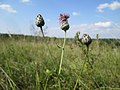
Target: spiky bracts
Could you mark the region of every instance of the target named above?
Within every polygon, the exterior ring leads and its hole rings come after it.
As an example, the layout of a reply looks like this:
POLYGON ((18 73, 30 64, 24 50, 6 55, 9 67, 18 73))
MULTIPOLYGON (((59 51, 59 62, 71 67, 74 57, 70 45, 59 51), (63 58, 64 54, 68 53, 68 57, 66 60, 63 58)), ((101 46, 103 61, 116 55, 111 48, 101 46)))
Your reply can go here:
POLYGON ((36 22, 35 20, 36 26, 40 27, 44 26, 45 23, 43 18, 41 14, 38 14, 36 17, 36 22))
POLYGON ((89 46, 90 45, 92 41, 91 37, 87 34, 83 34, 82 39, 81 37, 81 41, 84 45, 89 46))
POLYGON ((35 20, 36 26, 40 27, 43 37, 44 37, 44 34, 42 26, 44 26, 45 23, 43 18, 41 14, 38 14, 36 18, 36 22, 35 20))

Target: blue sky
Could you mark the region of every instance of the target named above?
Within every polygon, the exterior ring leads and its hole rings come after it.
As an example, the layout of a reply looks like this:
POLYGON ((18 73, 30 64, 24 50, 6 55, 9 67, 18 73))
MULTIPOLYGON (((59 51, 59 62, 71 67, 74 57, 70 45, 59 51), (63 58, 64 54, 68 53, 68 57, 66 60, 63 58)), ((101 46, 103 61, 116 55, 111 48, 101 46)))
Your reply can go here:
POLYGON ((46 36, 55 37, 62 37, 64 36, 64 32, 60 29, 59 22, 58 18, 60 13, 66 13, 70 15, 70 18, 67 20, 69 20, 70 28, 67 32, 67 37, 71 37, 73 38, 75 36, 76 32, 80 31, 81 33, 81 35, 85 33, 89 34, 92 38, 95 38, 97 33, 98 34, 100 35, 100 38, 120 38, 120 0, 0 0, 0 33, 4 33, 21 34, 30 34, 34 35, 34 33, 39 32, 39 28, 35 25, 35 18, 39 13, 44 17, 45 23, 44 29, 45 33, 46 36), (35 32, 32 27, 33 25, 35 29, 35 32))

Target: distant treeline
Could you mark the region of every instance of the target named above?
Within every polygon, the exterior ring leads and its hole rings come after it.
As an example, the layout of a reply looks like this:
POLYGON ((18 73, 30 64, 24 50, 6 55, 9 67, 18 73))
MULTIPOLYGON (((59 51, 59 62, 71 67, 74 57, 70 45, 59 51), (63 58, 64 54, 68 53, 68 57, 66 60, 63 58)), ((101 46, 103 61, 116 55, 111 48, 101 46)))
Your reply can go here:
MULTIPOLYGON (((36 36, 30 35, 16 34, 0 34, 0 41, 11 41, 9 40, 19 41, 32 42, 36 42, 45 43, 43 42, 48 43, 58 43, 62 44, 63 38, 51 37, 47 37, 43 38, 42 36, 36 36)), ((67 42, 72 42, 70 41, 74 42, 74 39, 70 38, 67 38, 67 42)))
MULTIPOLYGON (((40 42, 48 42, 57 43, 61 43, 62 44, 61 40, 62 42, 63 40, 63 38, 51 37, 46 37, 44 38, 40 36, 25 35, 21 34, 1 34, 0 32, 0 41, 6 41, 11 40, 20 41, 33 42, 31 41, 40 42)), ((108 39, 110 38, 105 39, 107 38, 103 38, 101 39, 100 37, 99 41, 101 45, 103 42, 109 44, 113 45, 114 44, 116 46, 120 46, 120 39, 116 39, 112 38, 108 39)), ((75 39, 73 38, 67 38, 67 42, 68 44, 71 43, 75 43, 75 39)), ((98 39, 93 39, 93 41, 97 40, 98 39)))

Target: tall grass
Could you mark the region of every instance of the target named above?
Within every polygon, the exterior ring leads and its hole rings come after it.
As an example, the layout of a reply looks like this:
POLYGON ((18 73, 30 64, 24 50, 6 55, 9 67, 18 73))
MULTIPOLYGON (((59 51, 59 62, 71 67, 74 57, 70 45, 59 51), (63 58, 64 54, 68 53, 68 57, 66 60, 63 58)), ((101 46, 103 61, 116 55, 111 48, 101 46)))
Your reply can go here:
MULTIPOLYGON (((49 42, 48 47, 49 45, 51 53, 54 57, 54 59, 51 59, 51 55, 50 55, 47 47, 43 41, 43 43, 27 42, 21 41, 23 40, 17 41, 13 40, 9 41, 4 41, 0 40, 0 90, 59 90, 57 89, 66 90, 119 90, 120 88, 120 47, 112 44, 112 45, 107 43, 107 42, 100 40, 98 41, 94 40, 91 45, 90 47, 90 51, 89 56, 90 54, 90 60, 94 62, 93 67, 92 71, 93 71, 90 75, 87 68, 85 65, 84 71, 82 68, 84 63, 85 57, 85 55, 82 49, 75 44, 74 44, 70 41, 66 43, 65 53, 64 58, 62 65, 62 71, 59 77, 60 83, 60 88, 57 79, 58 78, 59 62, 61 53, 61 49, 57 48, 58 43, 54 42, 49 42), (98 49, 98 45, 95 44, 99 44, 99 51, 98 49)), ((60 41, 59 45, 62 42, 60 41)))

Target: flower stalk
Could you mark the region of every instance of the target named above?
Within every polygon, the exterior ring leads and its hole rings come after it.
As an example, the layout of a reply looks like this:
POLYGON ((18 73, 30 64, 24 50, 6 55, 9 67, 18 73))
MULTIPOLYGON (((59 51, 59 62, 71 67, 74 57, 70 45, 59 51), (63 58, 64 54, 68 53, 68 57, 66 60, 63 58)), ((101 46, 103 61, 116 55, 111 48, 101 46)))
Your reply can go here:
POLYGON ((91 67, 91 70, 93 68, 91 63, 89 59, 89 45, 90 45, 92 41, 91 37, 87 34, 85 34, 82 36, 82 40, 81 40, 84 45, 86 45, 86 49, 87 47, 86 52, 86 59, 83 65, 83 69, 86 63, 87 61, 87 64, 88 62, 87 67, 91 67))
POLYGON ((64 40, 62 48, 61 58, 60 63, 58 75, 61 73, 61 68, 63 60, 64 52, 65 45, 66 39, 66 32, 65 30, 64 40))
POLYGON ((64 36, 64 40, 62 48, 61 57, 59 68, 58 75, 60 75, 62 67, 63 60, 64 54, 65 45, 66 39, 66 33, 69 28, 69 24, 67 19, 69 18, 69 15, 65 14, 60 14, 59 20, 60 22, 60 28, 65 32, 64 36))
POLYGON ((42 26, 40 28, 44 39, 44 36, 45 38, 42 26))

